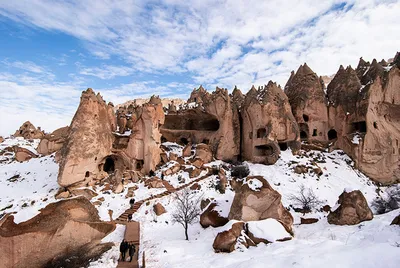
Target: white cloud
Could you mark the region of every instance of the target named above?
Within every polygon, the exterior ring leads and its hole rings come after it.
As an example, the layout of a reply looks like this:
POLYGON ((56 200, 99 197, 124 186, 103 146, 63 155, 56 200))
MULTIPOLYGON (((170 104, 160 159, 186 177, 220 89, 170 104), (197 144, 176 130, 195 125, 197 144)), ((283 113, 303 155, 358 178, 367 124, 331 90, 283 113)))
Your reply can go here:
POLYGON ((101 79, 111 79, 118 76, 128 76, 132 74, 134 70, 135 69, 125 66, 120 66, 104 65, 101 67, 97 67, 89 68, 85 67, 80 70, 80 74, 84 75, 93 76, 97 77, 101 79))
POLYGON ((16 68, 20 69, 34 73, 42 74, 47 72, 44 68, 30 61, 26 61, 24 62, 18 61, 10 62, 7 60, 5 60, 1 62, 7 66, 16 68))

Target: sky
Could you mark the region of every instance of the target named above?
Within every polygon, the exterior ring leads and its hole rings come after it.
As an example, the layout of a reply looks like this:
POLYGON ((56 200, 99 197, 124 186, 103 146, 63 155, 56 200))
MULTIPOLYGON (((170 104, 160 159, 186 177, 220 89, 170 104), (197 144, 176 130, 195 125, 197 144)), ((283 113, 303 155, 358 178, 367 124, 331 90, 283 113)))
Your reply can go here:
POLYGON ((351 0, 347 1, 325 0, 318 1, 312 0, 153 0, 68 0, 62 1, 40 0, 0 0, 0 135, 7 136, 14 133, 22 123, 28 120, 48 132, 69 124, 79 104, 81 92, 89 87, 102 94, 105 100, 117 104, 139 97, 148 97, 154 94, 164 97, 175 97, 187 99, 193 89, 201 84, 211 92, 217 86, 232 90, 236 84, 244 93, 248 91, 253 84, 257 86, 267 84, 269 80, 275 81, 283 87, 292 72, 305 62, 319 75, 333 75, 341 65, 356 67, 360 57, 370 61, 375 57, 379 60, 393 58, 396 52, 400 50, 400 0, 351 0))

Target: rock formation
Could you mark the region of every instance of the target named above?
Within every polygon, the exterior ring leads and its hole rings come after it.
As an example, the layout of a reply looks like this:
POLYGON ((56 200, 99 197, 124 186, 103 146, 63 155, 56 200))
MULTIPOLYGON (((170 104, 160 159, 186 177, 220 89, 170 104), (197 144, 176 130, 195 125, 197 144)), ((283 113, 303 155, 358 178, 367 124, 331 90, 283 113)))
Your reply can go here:
POLYGON ((27 161, 33 158, 39 157, 35 154, 35 153, 27 149, 22 147, 14 146, 13 148, 15 155, 15 157, 16 161, 21 162, 27 161))
MULTIPOLYGON (((235 246, 237 245, 239 237, 241 236, 244 229, 245 223, 243 222, 232 222, 231 226, 228 230, 218 233, 213 243, 213 247, 216 252, 231 252, 235 250, 235 246)), ((246 247, 248 247, 248 243, 244 240, 242 244, 246 247)))
POLYGON ((203 228, 206 228, 210 226, 214 227, 218 227, 223 226, 229 221, 228 219, 220 215, 219 211, 218 213, 218 208, 217 203, 211 203, 207 208, 200 216, 200 223, 203 228))
POLYGON ((100 240, 115 229, 115 223, 100 222, 97 209, 86 199, 82 197, 72 199, 65 200, 50 204, 41 210, 40 214, 25 222, 15 224, 12 215, 2 220, 0 228, 0 262, 3 267, 13 267, 17 268, 34 267, 61 267, 60 264, 64 260, 74 255, 80 258, 73 258, 77 263, 69 263, 70 267, 81 267, 87 265, 90 260, 101 255, 105 251, 111 248, 111 244, 99 244, 100 240))
POLYGON ((39 126, 37 129, 31 122, 27 121, 14 133, 13 137, 22 137, 25 139, 39 139, 43 137, 44 135, 44 133, 39 126))
POLYGON ((113 142, 113 131, 115 131, 115 125, 112 124, 113 120, 110 116, 107 104, 99 94, 96 95, 93 90, 90 88, 82 93, 80 104, 71 123, 68 138, 61 151, 62 156, 60 166, 58 178, 58 183, 62 186, 68 186, 75 183, 83 181, 99 171, 99 162, 111 154, 111 150, 113 142))
POLYGON ((373 214, 369 207, 367 202, 361 191, 357 190, 349 192, 344 191, 339 197, 338 203, 339 207, 328 215, 328 221, 330 224, 341 225, 354 225, 359 223, 363 221, 367 221, 373 219, 373 214))
POLYGON ((267 85, 256 90, 254 85, 247 94, 241 107, 242 127, 242 156, 244 160, 266 164, 274 164, 280 156, 280 150, 285 150, 290 147, 295 151, 300 148, 300 143, 299 130, 295 120, 292 114, 288 99, 283 91, 276 84, 271 81, 267 85))
POLYGON ((309 140, 326 141, 328 119, 326 105, 326 101, 324 89, 324 82, 309 68, 307 64, 304 64, 299 67, 296 73, 292 72, 292 73, 285 87, 285 92, 289 100, 292 111, 300 129, 300 136, 302 140, 309 140))
POLYGON ((53 153, 61 149, 66 139, 68 134, 69 128, 68 126, 57 129, 50 134, 46 134, 41 140, 38 146, 37 151, 39 154, 44 155, 48 155, 53 153))
POLYGON ((238 182, 234 185, 235 195, 228 218, 231 220, 256 221, 271 218, 278 220, 284 225, 286 229, 290 231, 292 230, 293 218, 290 213, 281 203, 281 195, 271 187, 269 183, 261 176, 255 176, 253 177, 248 177, 247 180, 255 179, 261 182, 262 186, 256 191, 252 190, 247 183, 245 185, 238 182))
POLYGON ((238 111, 232 107, 231 99, 226 89, 217 88, 214 92, 210 94, 202 87, 193 91, 187 103, 195 103, 196 107, 180 110, 175 113, 168 113, 165 118, 165 124, 161 127, 161 132, 165 140, 186 144, 190 142, 193 144, 200 143, 208 144, 210 147, 214 156, 218 159, 225 160, 236 160, 240 154, 240 131, 238 111))

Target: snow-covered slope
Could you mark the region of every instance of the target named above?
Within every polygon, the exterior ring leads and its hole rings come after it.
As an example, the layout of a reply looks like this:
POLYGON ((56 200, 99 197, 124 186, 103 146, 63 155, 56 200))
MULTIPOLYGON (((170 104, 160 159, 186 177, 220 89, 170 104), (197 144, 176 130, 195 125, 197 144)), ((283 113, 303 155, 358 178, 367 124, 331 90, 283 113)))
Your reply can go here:
MULTIPOLYGON (((145 251, 146 259, 146 267, 200 267, 322 267, 397 267, 400 260, 400 227, 388 225, 400 211, 396 210, 386 214, 375 216, 373 220, 353 226, 337 226, 328 224, 326 218, 327 212, 314 211, 304 217, 319 217, 319 222, 309 225, 299 225, 301 215, 290 208, 291 202, 290 195, 297 193, 302 185, 313 190, 322 202, 333 207, 344 189, 360 189, 369 203, 377 196, 377 192, 382 191, 360 172, 352 168, 352 161, 341 151, 326 153, 312 151, 295 156, 289 150, 282 152, 281 157, 275 165, 268 166, 249 163, 250 175, 260 175, 265 177, 274 189, 281 193, 283 205, 289 208, 295 220, 294 237, 291 241, 281 242, 242 249, 229 254, 215 253, 212 247, 215 236, 225 227, 203 229, 198 222, 189 227, 190 240, 186 242, 183 228, 178 224, 173 224, 171 215, 175 208, 174 196, 170 195, 144 204, 132 218, 141 222, 141 240, 140 257, 145 251), (160 216, 155 215, 152 206, 160 202, 168 212, 160 216), (309 166, 308 172, 299 175, 293 171, 297 165, 309 166), (314 170, 318 168, 323 172, 318 176, 314 170)), ((54 156, 47 156, 22 163, 6 161, 0 164, 0 214, 11 212, 15 213, 16 221, 21 222, 37 214, 39 209, 54 201, 54 194, 58 191, 57 178, 58 166, 54 161, 54 156), (9 179, 19 174, 15 179, 9 179)), ((98 194, 92 201, 103 200, 97 207, 103 220, 109 220, 108 209, 114 210, 113 219, 129 207, 129 198, 125 197, 129 187, 139 187, 135 192, 135 199, 140 200, 166 190, 164 189, 148 189, 141 183, 129 182, 121 194, 114 194, 110 191, 103 191, 103 187, 88 187, 98 194)), ((199 182, 201 187, 198 194, 216 201, 221 215, 228 216, 234 195, 229 185, 224 195, 216 191, 217 176, 213 175, 199 182)), ((102 258, 92 263, 90 267, 116 267, 119 254, 117 245, 123 238, 124 226, 119 225, 115 231, 103 240, 116 243, 115 247, 104 254, 102 258)), ((182 182, 182 177, 186 183, 195 179, 188 176, 187 172, 182 171, 178 174, 163 177, 177 188, 182 182)), ((182 147, 175 144, 165 143, 174 153, 181 155, 182 147)), ((1 149, 22 141, 6 140, 6 144, 0 144, 1 149)), ((219 161, 213 161, 209 166, 230 165, 219 161)), ((161 168, 166 169, 174 164, 170 163, 161 168)), ((28 142, 25 146, 36 146, 28 142)), ((226 175, 230 181, 230 172, 226 175)), ((258 182, 253 182, 256 189, 258 182)), ((155 173, 161 174, 161 169, 155 173)))

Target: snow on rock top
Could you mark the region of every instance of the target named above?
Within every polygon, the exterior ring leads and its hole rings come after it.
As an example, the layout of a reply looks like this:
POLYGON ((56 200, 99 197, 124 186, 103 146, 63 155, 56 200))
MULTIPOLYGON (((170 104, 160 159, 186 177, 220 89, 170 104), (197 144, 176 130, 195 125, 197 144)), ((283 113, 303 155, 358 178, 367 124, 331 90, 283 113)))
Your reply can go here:
POLYGON ((281 240, 286 238, 290 238, 291 236, 285 229, 282 224, 275 219, 269 218, 268 219, 257 221, 250 221, 247 223, 249 232, 250 232, 257 238, 264 239, 270 242, 276 242, 277 240, 281 240))
POLYGON ((247 179, 247 184, 251 190, 256 191, 260 191, 261 187, 262 189, 263 183, 261 181, 255 178, 252 179, 248 180, 247 179))

